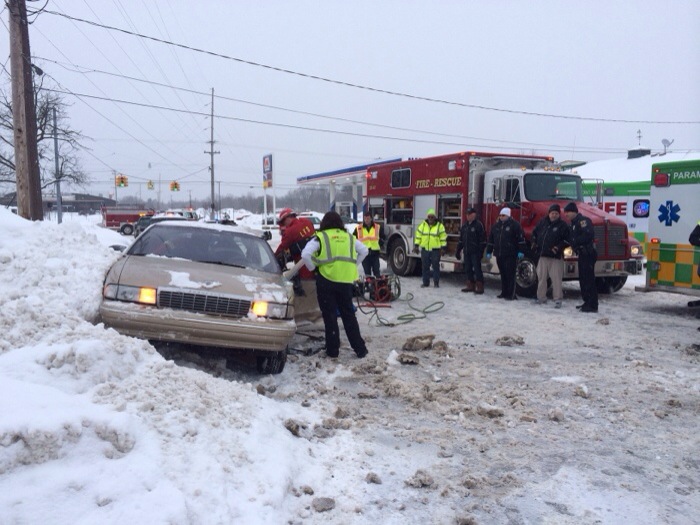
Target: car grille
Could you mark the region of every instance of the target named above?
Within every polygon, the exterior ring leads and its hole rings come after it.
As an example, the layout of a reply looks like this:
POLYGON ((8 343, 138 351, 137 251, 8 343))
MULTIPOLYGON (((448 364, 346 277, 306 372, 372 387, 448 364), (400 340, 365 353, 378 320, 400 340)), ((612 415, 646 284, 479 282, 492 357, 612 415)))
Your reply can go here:
POLYGON ((185 292, 163 289, 158 291, 158 306, 162 307, 201 313, 240 317, 247 316, 252 302, 238 298, 199 292, 185 292))
POLYGON ((626 238, 626 228, 622 226, 608 226, 608 233, 607 244, 605 241, 605 225, 596 225, 594 229, 596 244, 599 255, 603 255, 609 258, 622 258, 626 257, 626 243, 624 242, 626 238))

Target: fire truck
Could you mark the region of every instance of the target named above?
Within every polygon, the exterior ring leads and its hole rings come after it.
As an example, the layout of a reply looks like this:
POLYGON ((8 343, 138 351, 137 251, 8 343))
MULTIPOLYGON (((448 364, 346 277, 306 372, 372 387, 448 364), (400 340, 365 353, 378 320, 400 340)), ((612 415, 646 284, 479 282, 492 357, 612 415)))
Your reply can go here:
MULTIPOLYGON (((700 277, 697 273, 697 267, 700 262, 700 249, 689 244, 689 238, 700 218, 700 159, 657 163, 652 165, 650 200, 652 215, 649 220, 649 247, 645 291, 654 291, 658 290, 700 296, 700 277)), ((692 306, 700 306, 700 301, 694 301, 692 306)))
POLYGON ((132 235, 134 231, 134 225, 141 216, 155 214, 154 210, 145 210, 138 207, 120 206, 114 207, 102 207, 101 210, 103 219, 102 226, 111 229, 117 230, 124 235, 132 235))
MULTIPOLYGON (((552 157, 493 153, 462 152, 454 154, 392 162, 372 167, 366 172, 366 211, 384 226, 386 237, 382 252, 394 274, 403 276, 418 273, 421 257, 412 253, 414 231, 425 218, 428 209, 433 208, 444 225, 448 236, 446 255, 440 260, 441 272, 462 271, 462 264, 455 256, 461 226, 466 219, 466 209, 475 208, 488 233, 497 220, 500 209, 507 206, 511 209, 511 216, 522 225, 527 240, 540 219, 547 216, 550 205, 557 202, 563 208, 568 202, 575 201, 580 211, 593 222, 598 253, 596 268, 596 282, 601 293, 618 291, 625 283, 628 275, 637 271, 637 262, 631 258, 627 226, 623 221, 583 201, 581 177, 576 174, 561 172, 552 157)), ((537 286, 536 259, 528 250, 518 264, 516 278, 517 294, 528 297, 534 296, 537 286)), ((565 256, 565 280, 578 279, 577 258, 568 247, 565 256)), ((484 262, 484 272, 498 274, 497 264, 484 262)))

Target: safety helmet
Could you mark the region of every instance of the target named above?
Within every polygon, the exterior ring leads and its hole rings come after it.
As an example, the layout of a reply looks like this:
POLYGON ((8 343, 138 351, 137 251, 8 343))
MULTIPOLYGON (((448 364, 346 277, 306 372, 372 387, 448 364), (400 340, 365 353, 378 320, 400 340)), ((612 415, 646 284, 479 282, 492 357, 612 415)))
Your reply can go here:
POLYGON ((290 216, 295 217, 296 213, 293 209, 289 208, 283 208, 279 213, 278 220, 278 224, 281 224, 284 220, 285 219, 290 216))

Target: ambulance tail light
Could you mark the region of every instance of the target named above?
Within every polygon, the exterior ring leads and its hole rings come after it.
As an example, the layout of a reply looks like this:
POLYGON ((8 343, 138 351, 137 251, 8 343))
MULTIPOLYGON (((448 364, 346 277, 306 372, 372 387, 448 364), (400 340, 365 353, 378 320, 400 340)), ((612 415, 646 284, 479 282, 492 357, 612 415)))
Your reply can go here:
POLYGON ((668 187, 670 184, 670 178, 669 174, 660 172, 655 172, 653 179, 653 183, 655 187, 668 187))
POLYGON ((660 244, 660 239, 655 237, 654 237, 650 239, 650 243, 655 244, 660 244))

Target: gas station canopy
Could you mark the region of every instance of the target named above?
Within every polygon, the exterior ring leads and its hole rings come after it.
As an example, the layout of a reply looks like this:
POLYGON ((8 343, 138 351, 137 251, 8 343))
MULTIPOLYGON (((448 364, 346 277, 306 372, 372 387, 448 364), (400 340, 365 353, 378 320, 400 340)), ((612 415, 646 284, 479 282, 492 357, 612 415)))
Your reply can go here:
POLYGON ((339 186, 346 185, 355 185, 364 183, 367 169, 374 166, 391 162, 401 161, 401 158, 376 161, 372 163, 343 168, 336 170, 298 177, 296 182, 300 185, 308 184, 327 185, 335 185, 339 186))
POLYGON ((329 186, 329 210, 338 212, 346 224, 358 221, 358 210, 361 206, 363 194, 365 187, 365 179, 368 168, 390 162, 401 161, 397 159, 382 160, 367 164, 359 165, 297 178, 297 184, 302 185, 313 184, 319 186, 329 186), (346 200, 340 201, 336 199, 336 189, 343 186, 351 186, 353 195, 352 200, 346 200))

